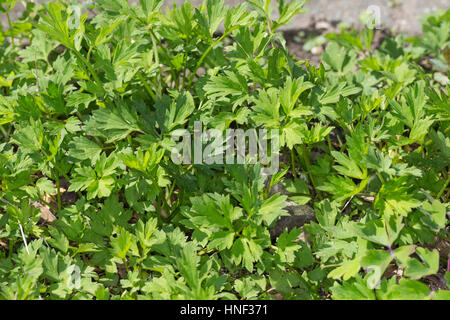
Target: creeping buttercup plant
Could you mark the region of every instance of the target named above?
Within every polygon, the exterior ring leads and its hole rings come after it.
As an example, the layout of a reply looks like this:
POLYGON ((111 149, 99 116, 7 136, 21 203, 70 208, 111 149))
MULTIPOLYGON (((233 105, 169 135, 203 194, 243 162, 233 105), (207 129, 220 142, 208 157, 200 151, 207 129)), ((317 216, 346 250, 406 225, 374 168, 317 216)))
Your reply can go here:
POLYGON ((304 0, 283 1, 251 0, 234 7, 225 6, 223 0, 206 0, 195 9, 190 2, 163 7, 162 0, 142 0, 132 6, 125 0, 97 0, 93 3, 70 1, 54 1, 44 4, 27 3, 23 17, 12 22, 9 14, 17 1, 1 0, 0 13, 8 17, 9 27, 0 31, 0 299, 329 299, 450 299, 448 211, 450 142, 449 121, 449 10, 425 17, 423 37, 388 36, 375 45, 373 29, 343 30, 326 36, 327 44, 319 67, 292 57, 280 28, 303 11, 304 0), (183 129, 193 133, 196 120, 208 129, 273 129, 279 133, 280 169, 268 177, 260 164, 176 164, 172 161, 173 135, 183 129), (314 220, 275 234, 270 230, 294 208, 306 205, 314 210, 314 220))

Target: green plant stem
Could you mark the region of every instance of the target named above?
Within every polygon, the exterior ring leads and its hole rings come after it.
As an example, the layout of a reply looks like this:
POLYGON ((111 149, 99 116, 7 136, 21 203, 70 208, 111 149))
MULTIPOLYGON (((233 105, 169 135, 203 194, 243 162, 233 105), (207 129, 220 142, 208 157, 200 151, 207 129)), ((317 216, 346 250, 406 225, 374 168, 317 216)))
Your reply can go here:
POLYGON ((11 258, 13 253, 13 249, 15 244, 15 239, 13 238, 11 239, 10 240, 8 246, 9 246, 8 257, 11 258))
POLYGON ((90 45, 88 50, 87 57, 87 61, 91 60, 90 59, 90 55, 92 51, 93 47, 91 46, 90 45))
POLYGON ((297 151, 302 160, 303 160, 306 171, 306 174, 315 190, 316 194, 318 194, 317 191, 317 186, 313 177, 313 176, 310 171, 310 164, 311 166, 310 159, 310 148, 305 146, 303 143, 300 147, 299 146, 300 152, 299 152, 298 148, 297 151))
POLYGON ((57 200, 58 212, 60 211, 62 207, 61 198, 60 186, 59 171, 58 169, 56 172, 56 180, 57 196, 57 200))
MULTIPOLYGON (((174 69, 175 71, 175 66, 173 65, 171 61, 169 51, 168 53, 167 48, 164 47, 160 39, 157 37, 152 29, 149 30, 149 31, 152 38, 153 45, 154 44, 157 42, 163 53, 165 55, 169 65, 171 74, 174 81, 176 81, 176 77, 177 79, 174 69)), ((158 57, 158 61, 159 63, 159 59, 158 57)))
POLYGON ((103 151, 116 149, 118 147, 115 145, 111 145, 113 146, 108 146, 102 147, 102 149, 103 151))
POLYGON ((294 149, 293 148, 290 150, 291 164, 293 177, 296 178, 295 163, 294 149))
POLYGON ((332 150, 333 151, 331 142, 330 135, 327 135, 327 140, 328 148, 331 155, 332 150))
POLYGON ((169 202, 170 200, 170 199, 175 187, 175 182, 173 182, 168 194, 167 199, 169 202))
POLYGON ((190 75, 187 87, 188 88, 192 87, 192 83, 197 72, 203 63, 204 60, 211 50, 221 41, 227 36, 235 29, 231 28, 230 30, 226 32, 220 37, 215 40, 207 49, 202 55, 197 63, 197 64, 191 75, 190 75))
POLYGON ((184 63, 183 73, 182 82, 182 88, 184 88, 187 74, 187 68, 186 63, 187 65, 186 57, 185 55, 184 60, 185 60, 184 63))
POLYGON ((73 51, 75 54, 86 66, 97 84, 98 85, 102 88, 103 88, 102 82, 101 82, 92 66, 89 62, 81 53, 74 49, 73 50, 73 51))
MULTIPOLYGON (((159 69, 160 65, 159 56, 157 43, 153 33, 150 33, 152 42, 153 49, 152 47, 155 63, 158 67, 159 69)), ((160 98, 162 93, 162 89, 161 72, 158 72, 157 77, 157 83, 158 89, 157 94, 158 98, 160 98)))
POLYGON ((4 137, 4 141, 8 141, 9 136, 9 132, 6 131, 2 125, 0 125, 0 130, 1 130, 4 137))
POLYGON ((269 35, 272 36, 273 34, 271 23, 270 17, 267 14, 266 18, 266 22, 268 31, 269 31, 269 35))
POLYGON ((443 186, 439 192, 437 196, 437 199, 441 198, 441 197, 447 188, 447 187, 450 182, 450 176, 448 177, 447 177, 446 181, 443 186))
POLYGON ((381 174, 382 173, 377 173, 377 175, 380 180, 382 184, 385 184, 385 181, 381 174))
POLYGON ((206 248, 205 248, 198 252, 198 255, 201 256, 205 254, 209 254, 208 253, 213 251, 214 250, 209 250, 206 248))
POLYGON ((180 206, 176 207, 174 207, 176 208, 172 210, 171 214, 167 217, 166 222, 170 222, 173 218, 178 213, 179 207, 180 206))
MULTIPOLYGON (((62 176, 67 180, 68 183, 71 179, 67 176, 67 174, 63 172, 59 166, 55 163, 54 164, 56 168, 57 168, 59 173, 63 175, 62 176)), ((81 195, 81 193, 77 193, 80 195, 81 195)))
POLYGON ((6 14, 8 22, 9 28, 9 30, 8 30, 10 34, 12 46, 14 50, 15 48, 15 38, 13 32, 13 26, 10 18, 9 11, 7 11, 6 14))
POLYGON ((165 194, 162 194, 162 206, 163 204, 165 211, 166 209, 166 213, 167 217, 169 216, 171 212, 171 208, 168 203, 166 199, 165 194))
POLYGON ((153 48, 152 48, 155 60, 155 62, 159 67, 160 62, 159 61, 159 54, 157 48, 158 47, 157 42, 155 38, 154 32, 151 30, 150 29, 150 34, 152 42, 153 48))
POLYGON ((153 101, 156 101, 155 95, 148 84, 143 75, 141 71, 139 70, 137 73, 138 78, 139 78, 147 92, 150 96, 153 101))

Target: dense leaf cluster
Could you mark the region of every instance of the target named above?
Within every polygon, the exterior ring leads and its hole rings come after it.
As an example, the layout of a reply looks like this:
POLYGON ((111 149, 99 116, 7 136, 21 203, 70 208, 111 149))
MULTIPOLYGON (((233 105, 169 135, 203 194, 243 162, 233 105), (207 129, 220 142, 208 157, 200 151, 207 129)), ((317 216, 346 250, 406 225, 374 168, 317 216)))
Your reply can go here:
MULTIPOLYGON (((42 5, 29 2, 25 14, 0 33, 0 298, 5 299, 276 299, 406 299, 449 299, 447 265, 449 257, 448 213, 450 148, 448 82, 450 12, 439 12, 424 19, 423 37, 391 36, 374 45, 374 30, 342 30, 327 36, 328 43, 319 67, 291 56, 280 29, 302 10, 305 0, 279 1, 276 15, 270 0, 252 0, 229 9, 221 0, 208 0, 195 9, 189 2, 163 10, 163 0, 140 0, 138 5, 129 5, 127 0, 96 0, 93 6, 71 1, 55 1, 42 5), (280 139, 280 171, 271 176, 264 176, 260 165, 218 164, 174 164, 171 159, 172 135, 182 128, 194 132, 194 121, 201 121, 206 129, 253 128, 278 129, 280 139), (293 204, 313 207, 315 220, 272 237, 269 231, 293 204), (88 16, 87 9, 97 12, 88 16)), ((16 1, 1 0, 0 11, 8 16, 16 1)))

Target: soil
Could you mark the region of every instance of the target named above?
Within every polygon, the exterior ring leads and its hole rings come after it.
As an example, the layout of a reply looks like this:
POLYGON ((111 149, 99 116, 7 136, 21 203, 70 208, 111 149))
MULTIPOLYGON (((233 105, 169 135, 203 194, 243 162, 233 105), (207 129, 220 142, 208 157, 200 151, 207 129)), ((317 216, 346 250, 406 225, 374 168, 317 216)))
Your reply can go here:
MULTIPOLYGON (((287 45, 290 54, 295 56, 297 60, 308 60, 312 65, 319 66, 322 54, 325 49, 326 44, 317 46, 310 50, 305 50, 304 47, 307 39, 310 39, 314 37, 324 36, 328 33, 335 32, 339 32, 338 23, 331 23, 327 21, 319 21, 308 27, 294 30, 287 30, 283 32, 284 37, 286 40, 287 45), (303 37, 298 36, 303 34, 303 37)), ((387 29, 375 29, 372 44, 372 48, 378 48, 386 37, 391 36, 392 32, 387 29)))

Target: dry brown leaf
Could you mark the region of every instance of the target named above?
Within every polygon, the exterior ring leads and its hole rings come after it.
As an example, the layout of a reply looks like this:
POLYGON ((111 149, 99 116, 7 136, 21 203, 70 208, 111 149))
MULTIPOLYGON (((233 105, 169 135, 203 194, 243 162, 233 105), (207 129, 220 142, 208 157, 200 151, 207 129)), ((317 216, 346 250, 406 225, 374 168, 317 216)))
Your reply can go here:
POLYGON ((50 208, 46 205, 41 204, 40 202, 32 201, 31 204, 36 208, 40 210, 41 214, 41 219, 48 223, 52 223, 55 219, 56 221, 56 216, 51 212, 50 208))
POLYGON ((277 300, 282 300, 285 298, 279 293, 275 293, 274 296, 275 296, 277 300))
POLYGON ((127 272, 125 264, 122 264, 116 263, 117 268, 118 272, 120 278, 125 278, 127 276, 127 272))
POLYGON ((9 248, 8 239, 4 238, 0 239, 0 249, 4 249, 7 250, 9 248))
POLYGON ((446 259, 450 258, 450 242, 440 238, 437 238, 436 241, 436 249, 438 250, 441 257, 441 258, 446 259))
POLYGON ((308 243, 308 241, 309 235, 304 231, 299 235, 298 240, 300 240, 306 243, 308 243))
POLYGON ((360 195, 357 196, 364 200, 368 202, 374 202, 375 198, 374 196, 360 195))

